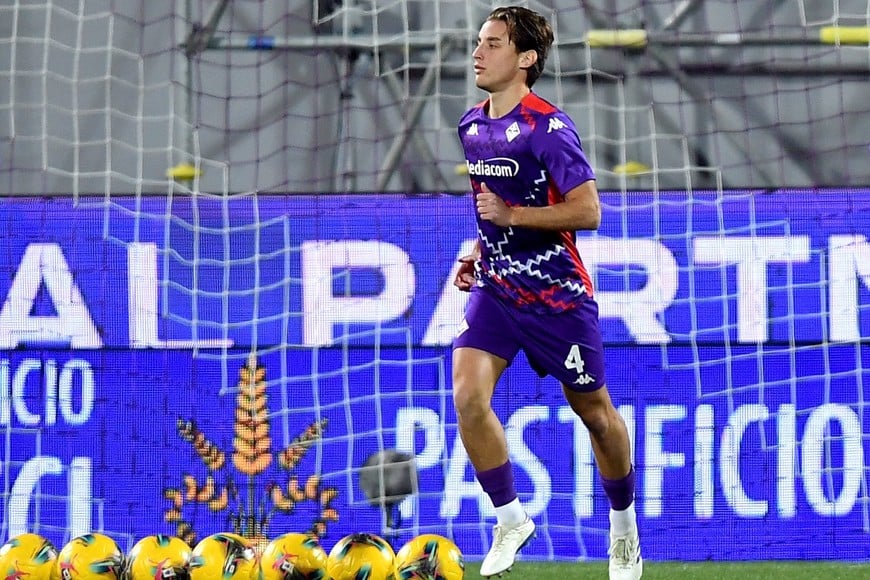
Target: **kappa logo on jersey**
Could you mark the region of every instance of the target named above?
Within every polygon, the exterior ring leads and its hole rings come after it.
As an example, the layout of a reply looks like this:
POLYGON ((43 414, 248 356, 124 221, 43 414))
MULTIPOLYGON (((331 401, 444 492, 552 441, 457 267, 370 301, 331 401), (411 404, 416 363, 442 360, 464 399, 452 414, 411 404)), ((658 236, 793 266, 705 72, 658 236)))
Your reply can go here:
POLYGON ((469 128, 466 133, 466 135, 471 136, 478 136, 478 127, 477 123, 472 123, 472 124, 469 128))
POLYGON ((561 129, 566 128, 566 124, 559 118, 552 117, 549 119, 549 123, 547 132, 548 134, 561 129))
POLYGON ((520 129, 518 123, 515 121, 505 130, 505 134, 508 142, 512 142, 514 139, 520 135, 520 129))
POLYGON ((519 171, 519 165, 517 161, 510 158, 502 157, 496 157, 478 161, 474 163, 466 160, 469 175, 473 176, 492 177, 515 177, 519 171))

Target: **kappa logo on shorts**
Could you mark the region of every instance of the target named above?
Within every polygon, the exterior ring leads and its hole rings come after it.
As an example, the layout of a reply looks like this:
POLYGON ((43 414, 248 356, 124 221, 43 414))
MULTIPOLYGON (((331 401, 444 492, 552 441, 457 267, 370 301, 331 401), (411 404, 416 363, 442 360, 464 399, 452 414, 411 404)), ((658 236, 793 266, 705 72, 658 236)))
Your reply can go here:
POLYGON ((582 373, 573 383, 581 386, 590 384, 594 382, 594 378, 586 373, 582 373))

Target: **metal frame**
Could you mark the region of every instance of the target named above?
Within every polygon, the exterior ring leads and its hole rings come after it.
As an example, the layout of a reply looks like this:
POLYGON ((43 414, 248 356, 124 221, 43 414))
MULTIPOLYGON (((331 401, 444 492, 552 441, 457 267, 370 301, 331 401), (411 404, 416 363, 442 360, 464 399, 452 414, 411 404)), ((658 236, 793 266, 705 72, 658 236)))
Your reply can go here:
MULTIPOLYGON (((601 50, 621 50, 627 59, 626 69, 614 72, 625 78, 657 75, 668 76, 699 105, 698 121, 712 118, 717 120, 720 127, 742 127, 746 117, 754 121, 755 130, 780 145, 787 156, 796 161, 811 158, 811 151, 803 144, 789 137, 758 107, 746 100, 738 112, 726 101, 710 99, 703 86, 692 77, 696 74, 809 74, 808 69, 774 65, 747 70, 726 60, 711 60, 707 54, 697 62, 680 62, 669 51, 674 48, 717 48, 831 45, 830 34, 826 40, 818 29, 783 35, 756 33, 676 33, 681 25, 698 12, 705 0, 683 0, 668 17, 652 30, 617 31, 604 30, 618 39, 620 34, 628 32, 633 42, 592 43, 588 38, 560 42, 559 48, 593 48, 601 50), (655 63, 655 68, 642 68, 640 60, 646 56, 655 63), (701 107, 708 104, 710 115, 703 115, 701 107)), ((216 28, 230 1, 217 0, 204 25, 192 25, 185 39, 179 46, 186 58, 184 115, 190 126, 195 115, 193 93, 193 58, 205 50, 267 50, 308 51, 314 49, 331 50, 341 57, 355 51, 369 52, 377 56, 396 50, 434 51, 420 77, 414 103, 408 110, 399 133, 394 139, 382 163, 377 183, 378 190, 384 190, 399 170, 402 157, 411 144, 427 169, 433 187, 447 189, 447 181, 439 170, 430 145, 415 132, 425 106, 425 97, 429 95, 439 72, 459 78, 466 72, 439 69, 440 54, 472 40, 462 35, 415 34, 412 38, 402 39, 395 36, 319 34, 307 37, 278 37, 234 34, 216 35, 216 28)), ((818 73, 865 76, 870 72, 866 67, 842 66, 821 68, 818 73)), ((607 28, 608 19, 586 1, 581 1, 588 20, 594 27, 607 28)), ((794 166, 801 168, 807 181, 816 184, 826 183, 825 177, 815 165, 797 162, 794 166)), ((710 143, 697 141, 689 144, 693 156, 702 166, 709 158, 710 143)), ((668 132, 681 134, 679 122, 662 111, 656 111, 656 121, 668 132)), ((395 75, 387 72, 382 79, 392 96, 400 97, 403 89, 395 75)), ((759 7, 756 17, 770 17, 786 0, 774 0, 759 7)), ((625 89, 639 103, 648 102, 640 85, 629 81, 625 89)), ((756 165, 754 169, 764 183, 775 185, 778 180, 756 165)), ((743 145, 733 132, 725 130, 720 133, 740 151, 743 145)), ((192 22, 192 0, 184 0, 188 22, 192 22)), ((191 134, 187 142, 189 155, 193 153, 191 134)), ((350 175, 356 168, 347 167, 350 175)), ((352 154, 346 160, 353 162, 352 154)))
MULTIPOLYGON (((728 126, 740 127, 744 116, 757 120, 755 131, 766 133, 774 142, 778 142, 791 159, 808 159, 813 156, 810 150, 778 129, 776 123, 766 118, 764 112, 750 101, 745 101, 743 110, 738 111, 723 106, 724 101, 709 98, 702 87, 689 76, 678 61, 664 49, 674 47, 794 46, 799 45, 823 44, 819 34, 812 36, 808 33, 780 36, 757 34, 673 34, 674 30, 703 4, 703 0, 684 0, 666 20, 660 29, 646 35, 648 41, 642 50, 626 50, 627 56, 647 54, 695 101, 696 105, 709 104, 712 116, 720 121, 720 127, 725 126, 721 134, 739 150, 743 145, 733 131, 727 130, 728 126)), ((824 177, 812 164, 796 163, 804 172, 804 177, 814 184, 826 183, 824 177)), ((587 6, 588 19, 596 26, 605 26, 607 21, 596 9, 587 6)), ((678 122, 659 111, 655 117, 672 131, 678 127, 678 122)), ((756 164, 754 169, 766 184, 775 185, 777 180, 756 164)), ((689 144, 696 159, 710 159, 708 155, 700 148, 700 144, 689 144)), ((780 7, 784 0, 775 0, 774 5, 765 4, 763 13, 768 15, 780 7)), ((641 95, 635 94, 636 102, 648 102, 641 95)))

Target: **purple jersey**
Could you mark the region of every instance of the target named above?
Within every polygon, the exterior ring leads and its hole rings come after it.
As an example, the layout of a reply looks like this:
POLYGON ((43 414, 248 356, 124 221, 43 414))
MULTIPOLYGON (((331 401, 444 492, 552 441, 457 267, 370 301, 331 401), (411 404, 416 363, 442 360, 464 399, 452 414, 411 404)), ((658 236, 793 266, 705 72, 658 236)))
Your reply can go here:
MULTIPOLYGON (((483 182, 510 206, 548 206, 562 201, 564 193, 596 177, 582 149, 576 128, 567 115, 534 93, 529 93, 509 115, 495 119, 489 118, 487 112, 489 101, 484 101, 465 113, 458 126, 472 188, 476 196, 483 182)), ((479 282, 520 308, 543 312, 559 312, 572 308, 592 295, 592 283, 577 251, 574 232, 511 227, 503 228, 477 217, 481 256, 477 273, 479 282)))

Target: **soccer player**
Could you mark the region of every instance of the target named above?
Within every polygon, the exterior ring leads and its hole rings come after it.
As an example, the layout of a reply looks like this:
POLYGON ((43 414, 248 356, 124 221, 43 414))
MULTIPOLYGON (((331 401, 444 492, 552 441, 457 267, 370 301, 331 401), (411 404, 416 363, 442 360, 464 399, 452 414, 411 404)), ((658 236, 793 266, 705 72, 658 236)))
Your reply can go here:
POLYGON ((523 7, 504 7, 493 10, 481 27, 472 60, 477 84, 489 97, 463 115, 458 127, 473 191, 479 236, 474 253, 463 258, 454 285, 472 293, 453 345, 453 389, 460 434, 481 486, 494 503, 497 518, 491 547, 481 566, 481 574, 486 577, 502 574, 513 565, 517 552, 534 536, 535 526, 518 500, 503 426, 492 410, 491 400, 497 381, 521 348, 538 375, 552 375, 560 382, 566 400, 588 428, 603 488, 611 504, 610 519, 609 576, 611 580, 638 580, 643 572, 634 504, 634 477, 627 428, 613 405, 605 385, 603 346, 591 281, 575 246, 575 231, 598 229, 601 214, 594 174, 585 156, 574 124, 567 115, 530 90, 541 74, 554 37, 551 26, 543 16, 523 7))

